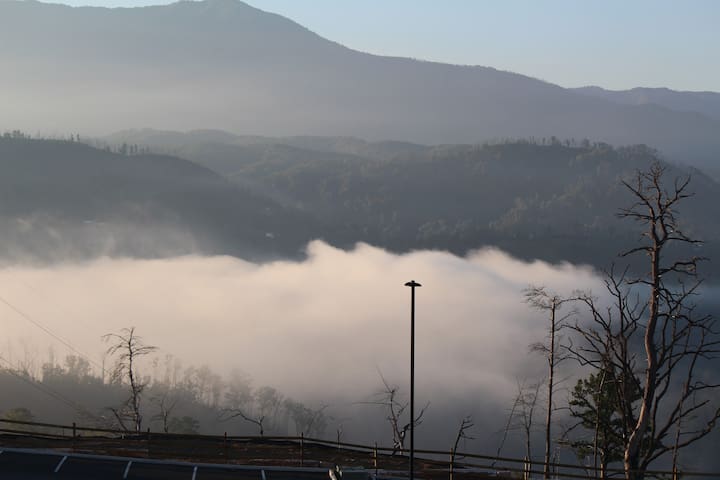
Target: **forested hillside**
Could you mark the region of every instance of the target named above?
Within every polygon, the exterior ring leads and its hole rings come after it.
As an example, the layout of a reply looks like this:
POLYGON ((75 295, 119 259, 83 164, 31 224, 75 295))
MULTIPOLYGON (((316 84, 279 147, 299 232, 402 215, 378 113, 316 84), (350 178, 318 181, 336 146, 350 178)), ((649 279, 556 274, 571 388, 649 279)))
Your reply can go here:
MULTIPOLYGON (((234 434, 257 435, 259 431, 257 426, 238 415, 238 410, 254 420, 264 416, 263 424, 266 434, 284 435, 302 432, 320 436, 325 434, 330 420, 321 407, 305 405, 270 386, 253 386, 250 378, 237 371, 225 378, 207 367, 184 366, 171 355, 166 355, 163 362, 157 362, 156 377, 145 375, 145 380, 149 382, 143 397, 142 407, 146 426, 154 431, 177 433, 234 434)), ((111 410, 121 408, 130 394, 128 387, 119 381, 110 379, 110 372, 100 373, 83 357, 70 355, 62 360, 51 358, 40 365, 33 359, 18 370, 0 368, 0 385, 3 395, 0 405, 0 416, 13 420, 68 424, 74 421, 80 425, 110 428, 122 428, 111 410)))
MULTIPOLYGON (((128 131, 116 138, 185 157, 217 171, 237 183, 287 206, 316 216, 325 227, 322 236, 346 247, 359 240, 401 251, 417 248, 449 249, 457 253, 484 246, 496 246, 527 259, 565 260, 602 266, 638 238, 630 223, 619 221, 615 214, 634 200, 622 182, 632 180, 638 169, 645 169, 654 161, 664 161, 656 151, 644 146, 616 148, 606 144, 552 138, 481 145, 448 145, 429 147, 410 144, 371 143, 356 139, 233 137, 218 141, 218 133, 176 134, 128 131)), ((689 199, 681 215, 689 233, 705 240, 703 254, 712 257, 720 237, 720 227, 713 220, 720 212, 720 185, 701 171, 666 163, 670 177, 691 177, 694 197, 689 199)))
POLYGON ((194 253, 230 253, 253 258, 297 255, 315 230, 309 217, 296 211, 290 211, 269 200, 250 193, 206 168, 186 160, 162 155, 123 155, 93 148, 78 142, 30 139, 17 134, 0 138, 0 214, 4 227, 0 232, 0 250, 5 258, 64 260, 105 255, 123 255, 147 257, 194 253))
MULTIPOLYGON (((105 254, 150 257, 189 253, 228 254, 255 259, 299 256, 307 241, 317 237, 346 248, 361 241, 399 251, 427 248, 449 250, 459 254, 487 246, 500 248, 522 258, 604 265, 638 238, 632 225, 615 218, 619 209, 634 201, 622 181, 632 181, 635 172, 660 159, 655 151, 644 146, 617 148, 604 144, 518 141, 491 145, 454 145, 423 147, 416 145, 305 138, 293 145, 282 139, 237 143, 197 142, 171 147, 124 145, 100 150, 77 142, 4 138, 0 140, 0 187, 4 195, 0 210, 4 223, 2 248, 6 257, 28 257, 37 259, 86 258, 105 254), (186 156, 190 161, 173 156, 144 153, 149 148, 186 156)), ((691 176, 694 197, 688 200, 681 216, 688 234, 706 241, 698 252, 713 259, 717 250, 720 228, 712 219, 720 216, 720 185, 700 171, 667 165, 670 176, 691 176)))

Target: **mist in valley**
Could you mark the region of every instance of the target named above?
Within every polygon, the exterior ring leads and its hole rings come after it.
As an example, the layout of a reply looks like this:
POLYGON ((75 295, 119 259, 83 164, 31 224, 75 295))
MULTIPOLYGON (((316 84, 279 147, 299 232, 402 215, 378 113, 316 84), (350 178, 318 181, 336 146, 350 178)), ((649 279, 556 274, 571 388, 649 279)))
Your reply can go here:
MULTIPOLYGON (((526 454, 521 401, 535 390, 531 457, 542 458, 545 407, 554 405, 552 443, 561 461, 583 462, 569 444, 591 429, 575 428, 567 404, 578 381, 602 370, 568 360, 558 363, 554 402, 547 402, 548 358, 531 345, 548 342, 548 312, 527 305, 526 290, 535 285, 562 297, 590 294, 601 312, 613 309, 604 268, 633 278, 647 273, 647 256, 618 256, 641 243, 648 224, 618 219, 618 213, 638 199, 639 172, 659 172, 666 189, 690 183, 670 212, 670 235, 689 235, 663 252, 664 258, 692 258, 680 266, 709 280, 685 300, 697 303, 696 314, 720 315, 720 167, 720 93, 644 88, 613 92, 599 87, 568 88, 488 66, 455 65, 362 53, 324 38, 291 20, 235 0, 205 0, 139 8, 72 7, 31 1, 0 0, 0 56, 8 67, 0 83, 0 417, 125 429, 117 410, 128 399, 128 383, 113 376, 112 334, 124 335, 130 327, 153 351, 139 359, 144 429, 182 433, 256 435, 259 426, 248 418, 264 418, 264 435, 298 435, 393 447, 386 402, 391 389, 399 406, 409 401, 410 280, 418 281, 415 343, 416 407, 424 412, 416 431, 417 448, 450 450, 464 418, 475 423, 459 450, 520 458, 526 454), (172 403, 173 415, 160 415, 172 403)), ((699 470, 720 469, 714 450, 720 435, 716 431, 682 452, 680 464, 699 470)), ((713 406, 717 375, 715 351, 697 362, 701 393, 681 405, 713 406)), ((576 298, 559 308, 565 325, 590 326, 590 314, 576 298)), ((629 341, 631 382, 645 371, 641 333, 629 341)), ((611 405, 606 421, 617 433, 622 399, 611 405)), ((563 347, 582 340, 567 327, 556 332, 563 347)), ((646 287, 626 284, 629 301, 646 299, 646 287)), ((702 422, 693 414, 681 423, 686 435, 702 422)), ((678 376, 667 382, 670 397, 685 388, 678 376)), ((670 270, 663 279, 677 292, 689 284, 673 283, 670 270)), ((668 451, 652 467, 669 468, 668 451)), ((631 418, 639 408, 637 399, 630 401, 631 418)), ((657 418, 672 416, 664 403, 657 418)), ((647 312, 637 316, 640 333, 647 312)))
MULTIPOLYGON (((541 285, 564 296, 578 290, 593 291, 602 299, 604 288, 600 275, 589 267, 517 260, 497 249, 482 249, 463 258, 441 251, 417 251, 399 255, 363 243, 346 252, 317 240, 307 245, 307 259, 255 263, 228 256, 187 256, 153 260, 106 258, 41 266, 6 266, 0 270, 0 309, 4 333, 3 361, 37 378, 42 378, 42 363, 61 363, 67 355, 84 357, 96 376, 102 376, 99 367, 111 368, 101 336, 134 326, 144 342, 160 349, 142 361, 141 373, 159 382, 205 368, 223 378, 223 395, 237 377, 252 390, 271 385, 278 394, 323 412, 326 423, 320 435, 332 440, 340 428, 345 441, 392 444, 386 409, 379 404, 384 397, 383 378, 407 400, 409 344, 409 289, 402 285, 412 278, 424 285, 417 291, 416 342, 416 402, 428 407, 422 424, 417 430, 418 446, 448 449, 461 419, 471 414, 476 425, 464 448, 493 454, 500 444, 519 385, 535 385, 546 379, 546 364, 541 354, 530 351, 529 345, 546 340, 547 316, 523 303, 523 291, 530 285, 541 285)), ((199 426, 204 433, 256 433, 250 424, 241 421, 223 422, 215 418, 199 426)), ((583 369, 568 362, 561 367, 562 383, 557 394, 562 405, 583 369)), ((73 397, 72 388, 65 394, 78 404, 101 415, 103 404, 122 401, 122 394, 105 398, 73 397)), ((519 454, 524 435, 513 428, 504 445, 504 454, 519 454)), ((287 418, 273 423, 269 434, 299 434, 287 418)), ((16 408, 17 395, 7 395, 0 401, 0 411, 16 408)), ((36 412, 39 421, 69 422, 76 412, 67 411, 63 418, 42 418, 42 409, 36 412)), ((179 411, 202 419, 207 414, 188 403, 179 411)), ((147 397, 143 405, 149 419, 157 408, 147 397)), ((570 425, 566 414, 558 413, 559 425, 570 425)), ((40 403, 57 404, 57 399, 34 399, 40 403)))
MULTIPOLYGON (((421 443, 440 447, 452 437, 455 419, 472 414, 481 428, 484 447, 495 444, 494 434, 502 429, 502 412, 511 405, 519 382, 536 381, 544 376, 544 363, 527 348, 546 336, 545 316, 523 304, 522 291, 530 284, 544 285, 561 293, 579 288, 600 289, 599 279, 589 268, 518 261, 496 249, 481 250, 464 259, 441 251, 418 251, 398 256, 365 244, 345 252, 318 241, 308 244, 308 258, 303 261, 280 261, 258 264, 231 257, 183 257, 160 260, 105 259, 45 267, 7 266, 0 271, 1 308, 6 342, 5 359, 38 375, 51 350, 58 360, 81 351, 99 366, 103 361, 101 336, 133 325, 146 343, 159 346, 158 359, 170 353, 186 367, 206 365, 227 378, 235 369, 245 373, 255 386, 269 385, 310 405, 327 404, 334 417, 343 419, 346 438, 359 441, 382 440, 387 428, 382 407, 370 405, 382 391, 381 374, 407 394, 409 343, 409 290, 402 285, 412 277, 424 285, 418 292, 417 335, 417 402, 430 404, 425 425, 417 430, 421 443), (77 351, 70 350, 30 321, 28 317, 70 343, 77 351)), ((147 361, 142 372, 161 379, 162 368, 147 361)))

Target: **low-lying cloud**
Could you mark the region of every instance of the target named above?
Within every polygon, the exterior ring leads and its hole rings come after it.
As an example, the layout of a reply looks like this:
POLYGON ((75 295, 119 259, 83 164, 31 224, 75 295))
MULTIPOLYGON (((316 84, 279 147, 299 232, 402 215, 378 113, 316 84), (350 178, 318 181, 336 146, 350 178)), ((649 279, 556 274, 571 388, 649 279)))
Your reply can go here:
POLYGON ((14 309, 55 333, 100 364, 105 346, 100 337, 133 325, 145 341, 182 360, 185 365, 206 365, 223 374, 238 368, 251 376, 256 384, 271 385, 298 399, 357 407, 380 390, 379 372, 407 393, 409 346, 409 289, 403 284, 412 278, 423 285, 417 292, 416 341, 417 403, 431 402, 427 423, 491 408, 496 412, 493 429, 516 392, 518 379, 540 380, 545 374, 544 362, 528 351, 528 344, 542 340, 546 334, 546 317, 523 303, 522 291, 530 284, 544 285, 560 293, 580 288, 600 290, 600 282, 590 268, 567 265, 554 266, 538 261, 526 264, 492 248, 462 258, 440 251, 420 251, 398 255, 362 243, 347 252, 318 241, 310 243, 305 261, 279 261, 257 264, 230 257, 190 256, 159 260, 107 259, 42 267, 5 267, 0 272, 0 318, 6 342, 4 357, 38 368, 47 358, 49 345, 59 358, 71 351, 14 309))

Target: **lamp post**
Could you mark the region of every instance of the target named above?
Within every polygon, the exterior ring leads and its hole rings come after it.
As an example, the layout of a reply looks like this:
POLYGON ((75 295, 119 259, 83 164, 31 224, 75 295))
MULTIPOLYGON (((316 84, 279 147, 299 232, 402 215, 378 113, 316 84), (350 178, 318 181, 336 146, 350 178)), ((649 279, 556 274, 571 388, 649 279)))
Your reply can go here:
POLYGON ((412 280, 404 285, 411 288, 411 348, 410 371, 410 444, 409 467, 409 479, 414 480, 414 428, 415 424, 414 405, 414 354, 415 332, 415 288, 422 285, 412 280))

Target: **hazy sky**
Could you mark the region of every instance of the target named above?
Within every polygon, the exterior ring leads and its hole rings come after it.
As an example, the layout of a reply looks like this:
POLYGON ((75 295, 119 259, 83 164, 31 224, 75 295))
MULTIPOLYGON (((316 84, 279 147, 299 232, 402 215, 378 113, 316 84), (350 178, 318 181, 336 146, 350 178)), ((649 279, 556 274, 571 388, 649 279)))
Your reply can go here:
MULTIPOLYGON (((665 86, 680 90, 705 90, 720 91, 720 15, 720 0, 690 0, 682 2, 671 0, 550 0, 546 1, 526 0, 483 1, 477 0, 248 0, 255 7, 287 16, 323 36, 355 49, 386 55, 403 56, 454 63, 484 65, 525 74, 568 87, 596 84, 611 89, 622 89, 637 86, 665 86)), ((64 0, 71 5, 135 6, 172 2, 164 0, 64 0)))

